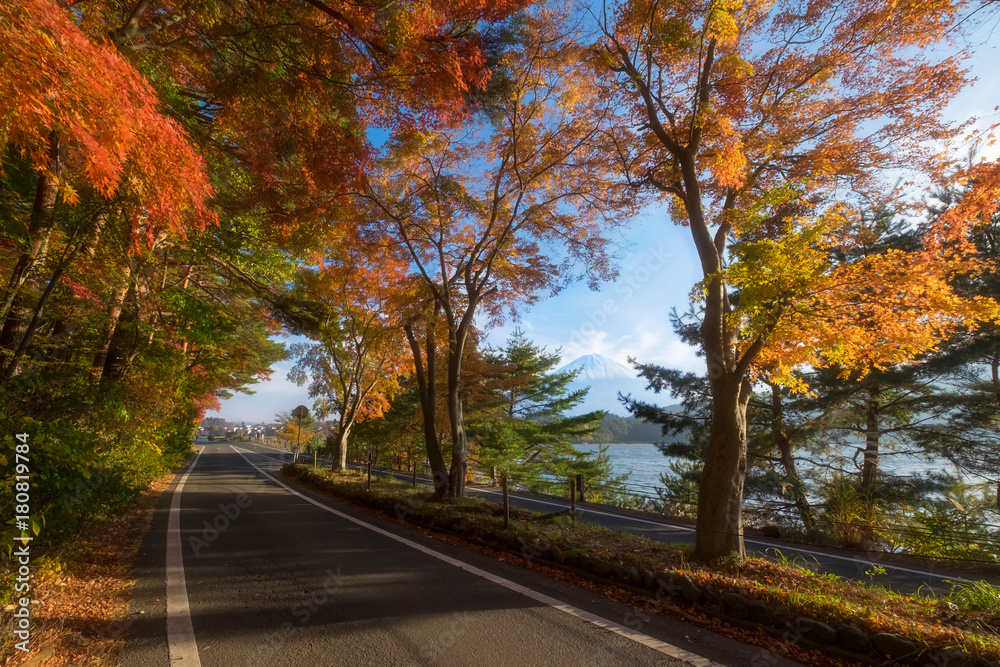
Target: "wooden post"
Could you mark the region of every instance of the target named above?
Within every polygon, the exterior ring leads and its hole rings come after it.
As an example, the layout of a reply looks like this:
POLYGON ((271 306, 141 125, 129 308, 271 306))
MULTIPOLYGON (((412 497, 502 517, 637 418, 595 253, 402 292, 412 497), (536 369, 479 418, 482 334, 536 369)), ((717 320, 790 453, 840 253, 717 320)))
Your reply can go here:
POLYGON ((576 485, 578 496, 579 501, 584 502, 584 481, 583 474, 576 474, 576 485))
POLYGON ((417 462, 415 459, 412 464, 412 485, 415 489, 416 486, 417 470, 417 462))
POLYGON ((367 473, 367 489, 370 490, 371 482, 371 472, 372 458, 370 454, 368 458, 367 473))
POLYGON ((314 450, 314 456, 313 467, 315 471, 317 467, 318 454, 318 450, 314 450))
POLYGON ((571 518, 575 521, 576 509, 576 479, 571 478, 569 482, 570 490, 570 499, 571 503, 570 508, 571 514, 571 518))
POLYGON ((509 528, 510 515, 509 492, 509 478, 507 474, 504 474, 502 479, 503 501, 503 514, 504 528, 509 528))

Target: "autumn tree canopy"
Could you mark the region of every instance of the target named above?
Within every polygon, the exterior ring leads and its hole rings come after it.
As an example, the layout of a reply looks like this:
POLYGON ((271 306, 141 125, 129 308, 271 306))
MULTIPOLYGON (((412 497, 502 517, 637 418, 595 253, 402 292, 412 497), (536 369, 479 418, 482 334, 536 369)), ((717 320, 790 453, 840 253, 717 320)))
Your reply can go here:
POLYGON ((409 364, 403 333, 404 294, 406 266, 384 243, 369 247, 358 241, 356 249, 346 250, 338 257, 299 278, 310 299, 321 304, 324 314, 312 336, 317 342, 292 345, 292 353, 298 360, 289 377, 301 384, 308 381, 310 395, 316 399, 315 410, 319 418, 336 415, 337 429, 335 436, 334 469, 345 470, 348 437, 355 423, 381 417, 388 409, 409 364))
POLYGON ((607 134, 615 119, 614 108, 576 64, 586 52, 567 32, 567 9, 534 9, 523 21, 520 42, 501 59, 502 81, 484 113, 452 130, 401 132, 389 142, 370 188, 358 193, 386 229, 406 250, 412 270, 445 325, 448 338, 448 398, 453 457, 448 476, 448 495, 461 495, 465 484, 467 448, 461 409, 461 369, 465 345, 478 313, 498 322, 506 311, 534 302, 542 289, 553 289, 569 280, 577 262, 597 278, 609 276, 611 268, 605 249, 605 226, 628 217, 632 200, 627 189, 618 184, 607 134), (565 261, 551 250, 559 246, 565 261))
POLYGON ((829 261, 829 245, 847 242, 860 214, 857 193, 876 201, 886 192, 882 176, 889 169, 915 170, 940 179, 946 159, 926 147, 955 136, 956 129, 942 120, 941 109, 965 82, 960 54, 940 59, 929 46, 947 40, 958 8, 954 3, 814 2, 805 7, 796 2, 647 2, 641 0, 602 10, 597 18, 603 36, 593 50, 593 61, 607 83, 607 90, 630 112, 630 121, 616 128, 619 161, 630 185, 661 194, 671 205, 677 221, 689 227, 705 278, 697 292, 704 305, 702 339, 713 403, 713 425, 699 497, 697 554, 705 559, 742 551, 741 500, 746 464, 746 413, 755 365, 764 356, 775 369, 834 359, 844 367, 893 363, 928 349, 956 323, 984 315, 983 309, 950 293, 948 279, 964 261, 951 243, 977 220, 973 206, 940 222, 919 253, 904 255, 891 253, 838 266, 829 261), (889 298, 903 307, 896 319, 889 298))
POLYGON ((285 245, 303 243, 348 184, 363 180, 368 162, 368 128, 438 124, 463 115, 465 101, 485 83, 490 27, 524 3, 450 2, 421 3, 406 2, 372 6, 346 2, 248 2, 148 0, 126 3, 95 0, 78 3, 81 25, 93 35, 109 35, 116 47, 136 61, 159 83, 175 113, 183 116, 208 153, 223 152, 238 158, 240 177, 251 181, 250 202, 269 211, 268 235, 285 245))
POLYGON ((72 3, 32 0, 0 6, 0 318, 0 379, 6 434, 31 430, 40 462, 49 461, 53 479, 38 499, 55 498, 103 460, 146 466, 141 474, 113 469, 130 480, 144 480, 188 449, 195 422, 222 398, 268 376, 283 347, 269 338, 303 311, 289 287, 300 264, 314 265, 315 254, 337 234, 337 199, 363 183, 369 154, 367 128, 440 124, 462 116, 488 75, 490 27, 518 8, 518 3, 396 3, 379 9, 347 3, 84 0, 72 3))

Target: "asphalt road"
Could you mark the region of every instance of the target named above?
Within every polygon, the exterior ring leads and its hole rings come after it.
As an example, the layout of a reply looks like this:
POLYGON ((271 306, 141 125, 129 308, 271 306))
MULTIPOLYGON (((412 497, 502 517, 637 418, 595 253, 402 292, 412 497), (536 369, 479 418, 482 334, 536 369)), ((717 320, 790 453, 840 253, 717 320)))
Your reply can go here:
MULTIPOLYGON (((884 554, 877 551, 860 554, 819 547, 803 546, 778 540, 747 538, 745 542, 748 553, 786 560, 821 573, 831 573, 850 580, 878 584, 909 595, 923 588, 946 593, 957 583, 974 583, 968 576, 949 570, 947 561, 943 561, 940 567, 931 569, 886 559, 884 554), (884 567, 885 574, 878 573, 874 566, 884 567)), ((676 523, 651 515, 641 517, 586 503, 578 508, 581 513, 581 520, 617 530, 623 530, 668 543, 694 544, 694 526, 676 523)), ((512 506, 549 513, 569 508, 569 502, 557 498, 511 493, 512 506)), ((481 486, 467 486, 467 495, 483 497, 500 502, 502 495, 500 490, 481 486)), ((291 456, 287 451, 259 444, 242 443, 242 445, 284 460, 290 460, 291 456)), ((394 474, 402 480, 410 480, 410 473, 381 469, 380 474, 394 474)), ((418 483, 430 485, 431 479, 418 477, 418 483)), ((1000 584, 996 579, 988 578, 995 585, 1000 584)))
POLYGON ((129 667, 168 665, 236 667, 244 665, 318 666, 479 665, 639 666, 644 665, 793 665, 784 658, 586 591, 437 541, 397 523, 382 521, 290 484, 277 475, 281 459, 262 446, 207 444, 186 475, 180 477, 162 499, 140 552, 132 613, 120 664, 129 667))

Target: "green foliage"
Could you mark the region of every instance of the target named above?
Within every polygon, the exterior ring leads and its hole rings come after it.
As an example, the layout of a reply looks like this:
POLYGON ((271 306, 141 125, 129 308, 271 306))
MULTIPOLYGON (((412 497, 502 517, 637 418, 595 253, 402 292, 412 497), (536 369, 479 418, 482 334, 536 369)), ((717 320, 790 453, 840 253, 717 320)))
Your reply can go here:
POLYGON ((606 446, 595 455, 580 452, 571 445, 570 438, 579 438, 593 433, 605 413, 597 412, 571 417, 563 415, 584 400, 587 390, 568 392, 567 385, 575 378, 575 373, 552 373, 560 360, 559 352, 549 353, 528 340, 522 331, 516 330, 502 349, 488 349, 486 356, 486 367, 490 375, 483 380, 479 412, 470 411, 468 431, 477 446, 480 469, 491 472, 495 466, 498 476, 510 475, 515 484, 541 492, 562 495, 568 494, 568 479, 582 473, 586 480, 588 497, 593 500, 618 498, 624 494, 624 476, 613 476, 606 446))
POLYGON ((1000 590, 987 582, 982 580, 971 584, 959 584, 954 586, 948 597, 948 599, 962 608, 980 611, 1000 612, 1000 590))
POLYGON ((841 476, 836 476, 824 490, 824 510, 821 517, 833 535, 847 547, 873 547, 878 542, 883 519, 878 500, 869 497, 859 490, 859 481, 841 476))
POLYGON ((671 458, 668 463, 669 474, 660 474, 660 481, 663 486, 658 491, 660 498, 659 511, 664 515, 694 518, 697 514, 697 506, 698 490, 702 467, 698 462, 680 458, 671 458))
MULTIPOLYGON (((6 434, 0 446, 0 462, 12 466, 15 460, 16 433, 28 433, 28 465, 31 477, 30 504, 32 518, 43 526, 38 538, 49 543, 59 543, 92 522, 101 522, 118 516, 155 479, 177 464, 189 448, 194 426, 191 418, 158 423, 153 432, 140 420, 130 418, 128 401, 123 405, 108 397, 93 419, 81 419, 75 415, 42 419, 5 412, 0 418, 0 428, 6 434)), ((2 537, 8 546, 15 534, 14 517, 13 476, 6 476, 0 483, 0 509, 9 520, 3 527, 2 537)))
POLYGON ((992 503, 995 499, 986 491, 977 492, 972 486, 952 479, 939 493, 922 497, 917 505, 894 513, 894 522, 899 525, 887 530, 887 536, 896 547, 914 554, 933 558, 996 562, 1000 561, 1000 533, 994 525, 995 507, 992 503))
POLYGON ((320 433, 320 426, 315 417, 309 412, 301 419, 292 415, 290 411, 281 411, 275 415, 275 422, 278 427, 278 437, 282 439, 293 449, 297 447, 299 452, 310 452, 324 448, 325 442, 320 433))
MULTIPOLYGON (((422 439, 419 420, 419 400, 415 386, 410 386, 393 397, 389 408, 381 418, 366 420, 356 424, 350 432, 355 444, 373 445, 378 458, 375 465, 386 464, 396 465, 396 457, 402 457, 408 465, 417 457, 422 439)), ((334 448, 336 435, 331 433, 329 446, 334 448)))
POLYGON ((645 422, 639 419, 608 414, 601 420, 598 430, 588 436, 571 438, 572 442, 603 444, 630 443, 642 443, 647 444, 671 440, 663 435, 659 426, 645 422))

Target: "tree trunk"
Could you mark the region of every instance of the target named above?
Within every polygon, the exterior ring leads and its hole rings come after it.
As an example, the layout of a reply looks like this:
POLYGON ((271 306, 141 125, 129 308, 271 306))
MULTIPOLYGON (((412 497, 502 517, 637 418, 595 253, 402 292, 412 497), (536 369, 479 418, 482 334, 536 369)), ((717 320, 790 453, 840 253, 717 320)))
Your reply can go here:
POLYGON ((27 331, 31 318, 31 311, 26 302, 25 304, 23 292, 18 294, 11 305, 0 331, 0 348, 8 352, 0 360, 0 364, 4 365, 12 359, 16 350, 27 331))
POLYGON ((73 329, 70 321, 66 319, 58 319, 52 323, 52 327, 48 337, 50 341, 49 346, 44 353, 47 361, 55 361, 66 362, 71 359, 71 351, 69 348, 69 342, 73 334, 73 329))
MULTIPOLYGON (((74 233, 58 262, 54 271, 41 295, 22 332, 18 331, 20 338, 15 347, 13 353, 0 374, 0 380, 6 382, 19 372, 20 361, 27 351, 35 332, 41 323, 45 307, 59 281, 81 246, 73 245, 76 239, 76 233, 74 233)), ((4 334, 8 333, 5 326, 4 334)))
POLYGON ((790 439, 787 432, 784 416, 784 406, 781 395, 781 388, 777 385, 771 383, 772 403, 772 433, 779 452, 782 465, 784 469, 786 481, 789 485, 797 508, 804 526, 808 533, 814 533, 816 525, 811 506, 805 493, 804 485, 798 473, 793 453, 790 439))
POLYGON ((714 560, 732 553, 738 554, 741 558, 745 555, 743 539, 742 514, 743 489, 747 466, 746 409, 750 392, 749 382, 743 378, 724 373, 712 380, 712 426, 709 445, 699 488, 695 554, 701 560, 714 560))
POLYGON ((876 486, 880 460, 879 448, 880 444, 879 416, 880 406, 880 386, 877 380, 871 380, 868 384, 868 395, 865 430, 866 444, 864 452, 861 480, 862 490, 870 499, 876 490, 876 486))
POLYGON ((467 435, 464 426, 464 416, 461 400, 460 383, 461 385, 460 366, 461 354, 457 354, 458 360, 456 364, 454 353, 449 360, 448 395, 448 408, 453 446, 448 488, 448 497, 464 497, 467 467, 468 445, 467 435))
POLYGON ((346 470, 347 459, 348 439, 352 424, 348 423, 341 425, 338 429, 333 455, 331 469, 335 471, 342 471, 346 470))
POLYGON ((998 404, 1000 404, 1000 352, 997 352, 990 356, 991 376, 991 383, 993 390, 993 392, 998 404))
POLYGON ((457 325, 453 319, 449 318, 448 393, 447 402, 453 447, 448 492, 449 497, 464 497, 468 463, 468 440, 464 425, 464 417, 461 392, 461 371, 464 354, 464 348, 472 322, 472 317, 477 304, 477 299, 470 295, 466 309, 457 325))
POLYGON ((99 384, 102 378, 112 339, 114 335, 118 321, 121 316, 126 296, 130 287, 131 267, 127 262, 123 270, 123 275, 120 285, 113 290, 106 312, 107 319, 100 338, 92 365, 92 384, 99 384))
POLYGON ((21 288, 28 279, 34 266, 45 258, 53 226, 52 217, 58 194, 58 178, 63 171, 62 148, 59 142, 57 133, 53 131, 50 137, 49 159, 51 168, 39 175, 36 187, 36 193, 28 228, 29 246, 21 252, 11 274, 0 310, 0 317, 5 317, 11 312, 21 288))
POLYGON ((124 378, 139 346, 140 310, 134 282, 127 292, 121 314, 113 333, 101 378, 101 385, 124 378))
POLYGON ((435 372, 436 350, 433 329, 434 323, 440 312, 439 307, 435 302, 433 317, 426 322, 426 363, 418 340, 411 324, 405 325, 404 330, 413 356, 421 407, 426 452, 431 468, 436 498, 443 498, 447 492, 449 475, 444 462, 437 430, 435 410, 436 404, 436 393, 435 372))

